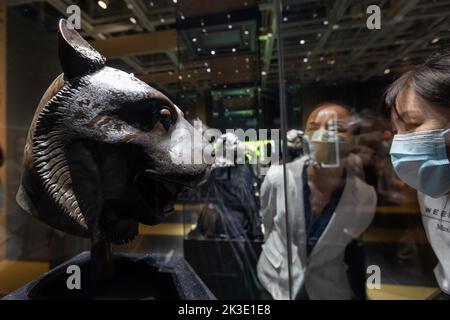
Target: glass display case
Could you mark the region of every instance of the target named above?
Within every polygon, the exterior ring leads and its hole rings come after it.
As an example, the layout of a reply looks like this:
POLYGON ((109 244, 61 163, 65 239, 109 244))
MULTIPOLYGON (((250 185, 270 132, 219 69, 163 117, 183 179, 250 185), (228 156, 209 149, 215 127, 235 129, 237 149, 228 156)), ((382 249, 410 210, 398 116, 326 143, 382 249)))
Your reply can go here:
MULTIPOLYGON (((145 0, 75 1, 51 0, 47 1, 2 1, 0 5, 0 94, 1 199, 0 228, 0 297, 6 297, 45 274, 79 262, 76 257, 89 261, 88 251, 97 252, 95 235, 80 237, 63 226, 36 219, 19 206, 16 197, 27 164, 24 150, 37 107, 50 84, 64 71, 62 80, 72 84, 71 75, 84 67, 76 62, 69 69, 63 60, 60 19, 81 23, 75 30, 94 50, 106 58, 105 67, 121 70, 133 79, 130 83, 117 76, 109 83, 118 90, 110 90, 102 99, 92 93, 93 106, 75 99, 79 119, 101 107, 140 132, 119 142, 121 147, 110 147, 124 129, 116 123, 105 136, 97 133, 88 150, 96 161, 103 156, 106 160, 78 178, 92 184, 78 189, 86 194, 98 194, 108 213, 120 211, 117 219, 131 216, 140 223, 125 223, 122 232, 135 228, 131 236, 120 240, 101 237, 117 256, 142 257, 154 254, 157 264, 151 274, 164 274, 164 279, 151 285, 150 294, 138 285, 146 271, 125 268, 129 280, 126 298, 175 299, 175 282, 165 276, 177 268, 191 274, 197 291, 176 296, 183 299, 203 298, 269 300, 342 299, 426 299, 446 297, 434 270, 439 261, 431 245, 417 191, 403 181, 392 164, 390 153, 396 130, 384 105, 386 89, 402 74, 423 63, 431 53, 446 46, 450 36, 447 15, 450 11, 450 0, 381 1, 377 4, 361 0, 235 0, 219 1, 197 0, 145 0), (147 184, 150 207, 164 212, 163 218, 151 222, 132 199, 130 188, 123 191, 129 202, 115 202, 118 190, 139 176, 125 177, 128 171, 141 166, 130 147, 137 139, 148 153, 145 157, 153 175, 165 173, 164 178, 147 184), (201 179, 191 174, 174 193, 177 199, 169 209, 157 207, 165 196, 162 191, 190 167, 204 166, 206 174, 201 179), (190 149, 188 161, 169 167, 179 149, 190 149), (137 83, 157 89, 139 100, 133 87, 137 83), (95 184, 98 172, 111 179, 95 184), (140 108, 154 108, 147 113, 139 113, 140 108), (190 133, 177 131, 182 124, 190 133), (119 156, 109 148, 120 148, 119 156), (199 142, 200 155, 195 154, 199 142), (158 94, 158 103, 151 101, 158 94), (138 100, 139 108, 131 106, 138 100)), ((89 80, 93 93, 103 92, 100 83, 109 77, 98 75, 102 67, 93 71, 99 80, 89 80)), ((50 190, 45 188, 32 196, 41 199, 50 190)), ((62 200, 62 184, 52 189, 62 200)), ((113 217, 101 231, 113 229, 113 217)), ((67 44, 77 37, 67 30, 67 44)), ((49 298, 63 298, 65 293, 52 293, 49 298)), ((83 204, 81 211, 90 213, 91 207, 83 204)), ((118 298, 113 289, 104 295, 118 298)), ((52 212, 45 205, 41 212, 52 212)), ((77 121, 72 127, 83 127, 77 121)), ((444 220, 440 232, 446 229, 444 220)))

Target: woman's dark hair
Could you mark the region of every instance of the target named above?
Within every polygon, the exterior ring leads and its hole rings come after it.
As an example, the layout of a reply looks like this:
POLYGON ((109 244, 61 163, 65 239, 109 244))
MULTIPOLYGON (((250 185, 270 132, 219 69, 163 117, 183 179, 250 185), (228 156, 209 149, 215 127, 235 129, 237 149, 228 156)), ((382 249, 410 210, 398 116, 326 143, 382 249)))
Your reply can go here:
POLYGON ((429 102, 437 106, 450 108, 450 49, 444 49, 433 54, 422 64, 416 66, 399 77, 386 91, 384 95, 384 106, 387 111, 396 110, 396 102, 398 95, 408 89, 412 90, 418 95, 429 102))

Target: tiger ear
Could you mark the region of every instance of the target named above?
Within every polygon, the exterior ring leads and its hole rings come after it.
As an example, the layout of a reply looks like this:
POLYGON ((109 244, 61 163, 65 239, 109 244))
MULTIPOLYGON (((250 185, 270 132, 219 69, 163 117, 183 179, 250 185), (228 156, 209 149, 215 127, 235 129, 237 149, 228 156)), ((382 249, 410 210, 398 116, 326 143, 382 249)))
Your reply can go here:
POLYGON ((74 28, 69 28, 66 20, 61 19, 59 23, 58 42, 60 63, 64 73, 64 78, 67 79, 88 74, 104 67, 105 63, 105 58, 84 40, 74 28))

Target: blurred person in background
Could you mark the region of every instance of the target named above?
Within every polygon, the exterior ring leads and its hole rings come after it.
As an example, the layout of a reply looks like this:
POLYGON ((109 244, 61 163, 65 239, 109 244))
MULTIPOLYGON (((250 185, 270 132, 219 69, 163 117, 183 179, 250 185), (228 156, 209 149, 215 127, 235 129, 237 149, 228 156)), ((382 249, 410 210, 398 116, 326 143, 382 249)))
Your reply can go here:
MULTIPOLYGON (((304 136, 304 149, 306 156, 286 164, 289 221, 292 238, 292 296, 297 299, 356 299, 351 283, 345 258, 346 248, 365 231, 373 219, 376 205, 376 195, 374 189, 358 177, 351 165, 354 161, 347 161, 355 156, 350 153, 352 145, 352 133, 350 127, 351 112, 343 105, 332 103, 323 103, 316 107, 308 118, 304 136)), ((289 299, 289 285, 285 215, 283 173, 282 165, 271 169, 262 184, 261 193, 261 213, 265 229, 265 242, 258 264, 258 276, 269 297, 276 299, 289 299)), ((360 282, 365 285, 364 277, 360 282)))

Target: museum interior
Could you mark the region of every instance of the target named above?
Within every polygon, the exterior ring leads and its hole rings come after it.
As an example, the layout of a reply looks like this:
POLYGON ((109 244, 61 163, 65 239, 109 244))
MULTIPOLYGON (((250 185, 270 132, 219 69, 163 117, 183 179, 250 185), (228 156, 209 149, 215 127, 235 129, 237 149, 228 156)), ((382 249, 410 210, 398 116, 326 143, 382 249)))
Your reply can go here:
MULTIPOLYGON (((441 201, 436 212, 422 209, 417 191, 397 175, 389 153, 396 132, 385 105, 385 91, 398 77, 423 62, 436 51, 450 45, 450 0, 95 0, 1 0, 0 5, 0 145, 1 149, 0 190, 0 298, 13 299, 21 287, 34 291, 27 298, 62 299, 66 293, 41 279, 58 271, 60 265, 80 258, 83 252, 98 252, 97 237, 116 254, 144 257, 149 254, 166 267, 153 267, 145 281, 129 273, 120 285, 127 286, 128 292, 120 297, 117 288, 102 292, 100 298, 161 299, 329 299, 382 300, 432 299, 444 292, 450 297, 449 279, 438 280, 436 265, 449 266, 432 247, 434 231, 443 233, 436 247, 450 246, 450 212, 441 201), (140 164, 133 151, 142 145, 152 160, 151 172, 177 178, 181 171, 164 173, 174 169, 167 136, 174 125, 193 130, 215 150, 215 159, 200 182, 193 184, 194 177, 176 191, 176 197, 161 209, 170 189, 164 179, 142 182, 157 209, 165 212, 157 222, 140 217, 147 213, 137 203, 124 181, 140 164), (162 126, 140 125, 141 132, 119 141, 125 127, 144 122, 147 114, 133 104, 141 97, 139 89, 171 106, 159 112, 162 126), (33 188, 40 163, 45 167, 58 159, 59 144, 47 149, 38 135, 46 132, 49 142, 63 136, 67 165, 52 169, 39 190, 33 188), (91 208, 89 193, 97 195, 103 209, 98 228, 113 240, 68 226, 66 219, 78 222, 77 228, 87 220, 91 229, 91 208), (177 262, 198 283, 184 293, 177 292, 179 283, 167 276, 177 262), (65 174, 71 174, 80 208, 56 211, 57 205, 68 201, 65 174), (313 139, 327 139, 330 152, 321 161, 313 139), (242 163, 219 152, 219 148, 245 153, 242 163), (73 117, 62 121, 62 130, 52 128, 63 112, 73 117), (94 159, 81 174, 76 172, 88 159, 94 159), (92 122, 82 123, 91 113, 99 112, 92 122), (427 214, 440 223, 430 228, 427 214), (65 86, 61 97, 54 86, 61 83, 65 86), (259 133, 241 138, 237 131, 259 133), (115 109, 116 101, 129 108, 115 109), (222 135, 207 135, 211 128, 222 135), (99 52, 107 62, 96 61, 99 52), (60 109, 51 106, 60 101, 60 109), (120 192, 124 199, 115 201, 120 192), (103 218, 109 211, 113 218, 103 218)), ((178 142, 179 148, 189 148, 190 144, 178 142)))

